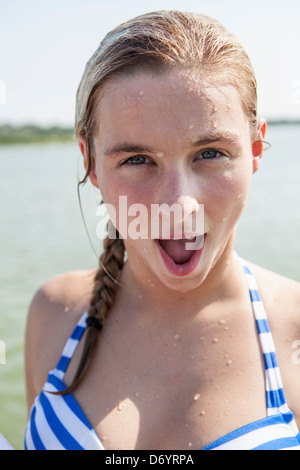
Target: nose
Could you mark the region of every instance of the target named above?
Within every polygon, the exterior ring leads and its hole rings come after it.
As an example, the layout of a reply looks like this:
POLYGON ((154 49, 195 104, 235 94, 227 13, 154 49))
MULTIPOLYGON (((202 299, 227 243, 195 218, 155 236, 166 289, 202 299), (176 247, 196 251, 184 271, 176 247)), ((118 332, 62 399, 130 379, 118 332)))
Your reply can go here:
POLYGON ((198 212, 199 208, 199 204, 195 198, 191 196, 187 195, 181 195, 178 199, 178 204, 183 208, 185 216, 188 216, 194 213, 198 212))
POLYGON ((175 234, 192 233, 200 231, 198 221, 199 216, 201 220, 200 224, 202 228, 202 211, 198 209, 203 206, 199 203, 201 197, 200 192, 199 181, 195 181, 192 174, 190 175, 181 168, 180 170, 174 171, 165 178, 161 185, 161 190, 159 191, 160 207, 159 211, 162 219, 162 223, 169 227, 174 227, 170 231, 175 234))
POLYGON ((164 180, 161 182, 159 194, 160 203, 171 206, 175 204, 180 206, 184 211, 187 216, 198 211, 199 207, 199 201, 201 189, 199 184, 199 180, 195 180, 196 176, 181 166, 166 174, 164 180))

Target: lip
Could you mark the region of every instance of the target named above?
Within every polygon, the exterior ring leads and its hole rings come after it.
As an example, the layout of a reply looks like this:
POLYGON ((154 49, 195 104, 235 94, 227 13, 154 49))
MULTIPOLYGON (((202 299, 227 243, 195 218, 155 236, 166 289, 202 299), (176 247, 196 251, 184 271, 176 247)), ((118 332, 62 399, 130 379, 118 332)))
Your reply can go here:
POLYGON ((188 241, 190 241, 196 237, 199 237, 203 235, 203 233, 200 233, 186 232, 184 233, 175 233, 171 235, 165 236, 162 235, 159 239, 164 240, 181 240, 186 239, 188 243, 188 241))
MULTIPOLYGON (((155 239, 155 242, 158 248, 158 250, 165 265, 169 272, 173 275, 180 277, 186 276, 191 273, 195 270, 199 262, 205 244, 206 236, 206 232, 203 236, 204 238, 202 243, 200 243, 199 248, 195 250, 192 256, 186 263, 180 264, 175 263, 174 261, 161 246, 158 239, 155 239)), ((184 237, 181 236, 180 239, 186 239, 187 243, 193 241, 188 239, 189 238, 186 233, 184 237)), ((166 239, 174 239, 177 237, 169 237, 166 239)), ((192 238, 196 238, 195 234, 192 238)))

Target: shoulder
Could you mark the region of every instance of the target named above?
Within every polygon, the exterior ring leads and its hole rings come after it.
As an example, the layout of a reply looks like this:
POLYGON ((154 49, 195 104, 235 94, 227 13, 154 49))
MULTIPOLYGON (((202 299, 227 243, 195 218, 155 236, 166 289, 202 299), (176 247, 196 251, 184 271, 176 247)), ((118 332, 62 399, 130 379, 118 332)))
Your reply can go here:
POLYGON ((25 344, 26 374, 27 386, 29 390, 29 394, 37 394, 43 385, 47 377, 48 371, 55 367, 59 359, 64 346, 68 338, 82 315, 88 306, 90 294, 92 289, 95 270, 81 270, 79 271, 72 271, 55 276, 43 284, 35 294, 30 304, 27 321, 25 344))
POLYGON ((300 426, 300 411, 299 400, 300 384, 299 363, 300 317, 300 283, 296 281, 249 263, 249 266, 255 276, 267 315, 275 345, 279 367, 288 404, 294 413, 299 428, 300 426))
POLYGON ((255 276, 258 287, 267 315, 273 337, 278 348, 285 349, 287 356, 291 354, 291 349, 294 341, 300 339, 300 283, 294 280, 253 264, 249 263, 249 266, 255 276))
POLYGON ((284 276, 262 267, 252 263, 248 262, 248 264, 256 279, 259 290, 266 303, 271 304, 285 305, 285 311, 293 309, 293 313, 298 307, 299 318, 300 320, 300 283, 297 281, 284 276))

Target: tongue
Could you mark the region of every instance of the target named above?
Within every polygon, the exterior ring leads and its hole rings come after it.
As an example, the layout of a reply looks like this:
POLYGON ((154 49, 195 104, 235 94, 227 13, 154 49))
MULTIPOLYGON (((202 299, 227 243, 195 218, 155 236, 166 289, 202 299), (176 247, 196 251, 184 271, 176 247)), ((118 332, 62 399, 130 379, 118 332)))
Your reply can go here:
POLYGON ((160 245, 165 251, 173 260, 177 264, 183 264, 189 261, 195 251, 187 248, 190 245, 186 239, 176 240, 168 240, 159 240, 160 245))

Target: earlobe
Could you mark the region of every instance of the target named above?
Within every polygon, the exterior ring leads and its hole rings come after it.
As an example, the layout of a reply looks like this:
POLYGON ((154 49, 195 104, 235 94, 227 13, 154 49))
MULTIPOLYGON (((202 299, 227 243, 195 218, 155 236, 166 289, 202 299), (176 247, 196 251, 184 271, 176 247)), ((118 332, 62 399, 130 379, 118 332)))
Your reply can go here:
POLYGON ((78 140, 79 147, 84 159, 84 165, 86 172, 86 176, 88 176, 89 177, 91 182, 95 187, 99 188, 98 182, 96 174, 96 168, 95 161, 90 154, 87 143, 85 137, 81 136, 80 136, 78 140))

